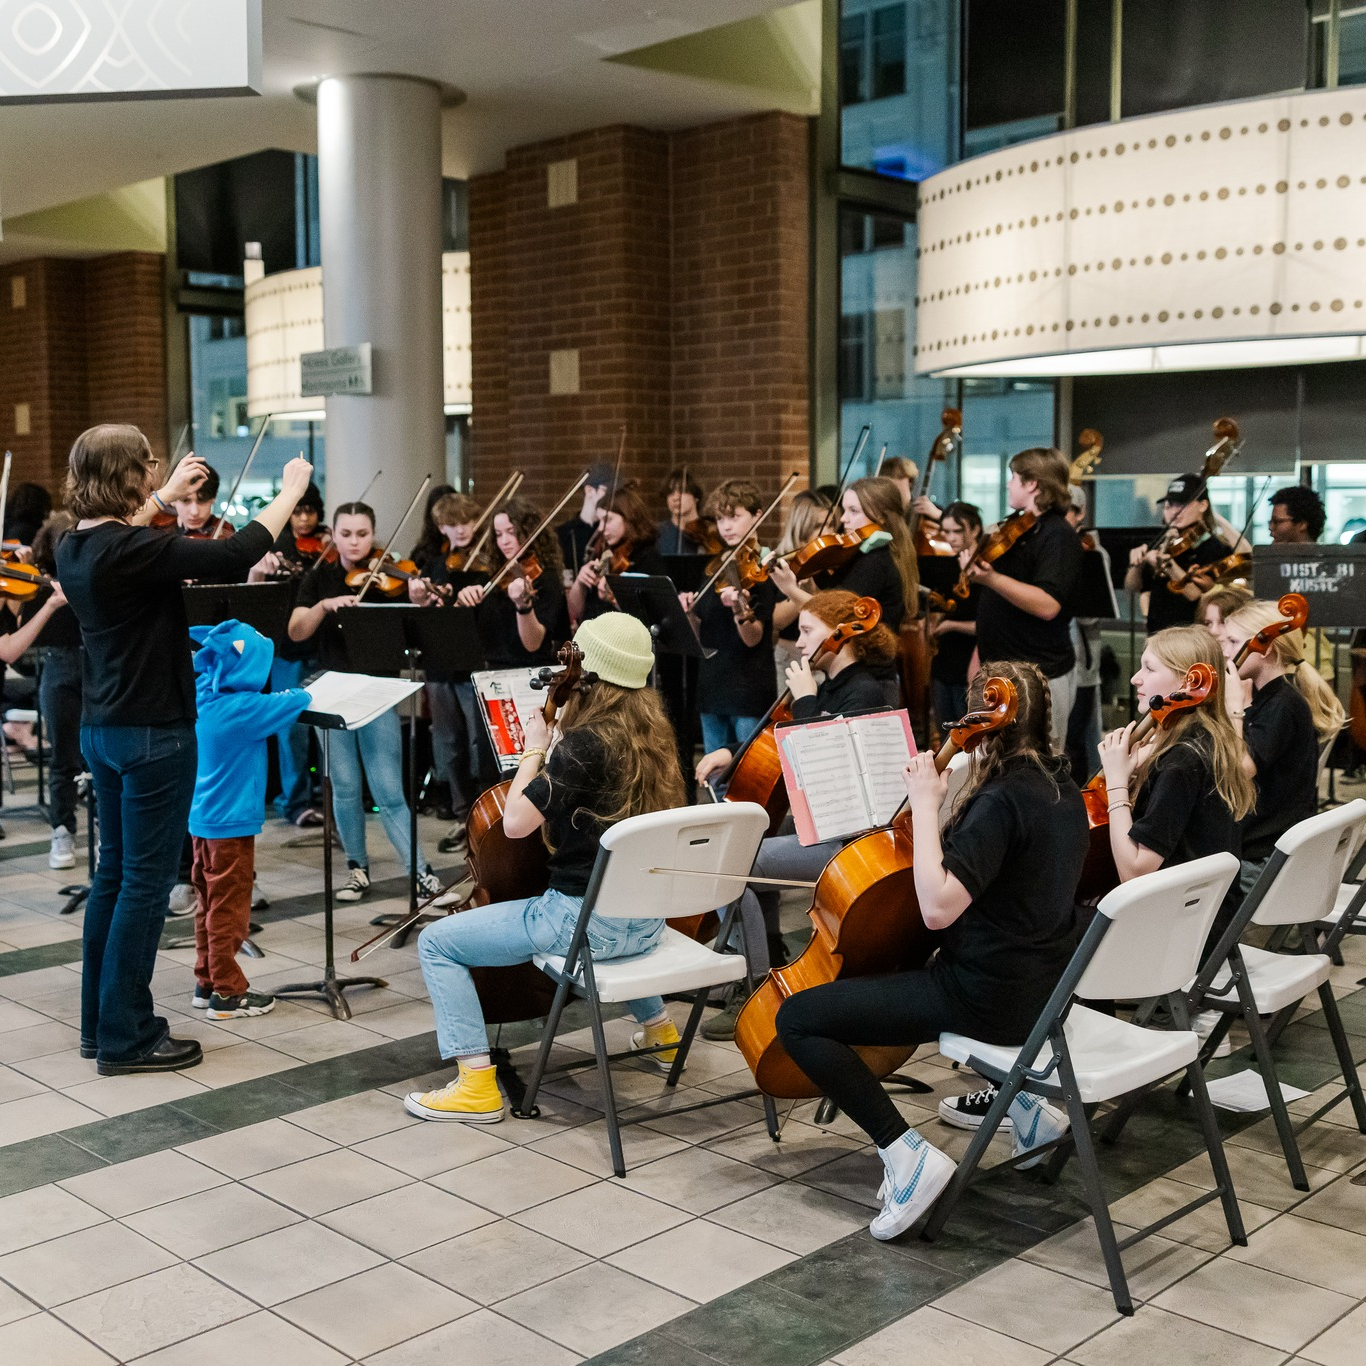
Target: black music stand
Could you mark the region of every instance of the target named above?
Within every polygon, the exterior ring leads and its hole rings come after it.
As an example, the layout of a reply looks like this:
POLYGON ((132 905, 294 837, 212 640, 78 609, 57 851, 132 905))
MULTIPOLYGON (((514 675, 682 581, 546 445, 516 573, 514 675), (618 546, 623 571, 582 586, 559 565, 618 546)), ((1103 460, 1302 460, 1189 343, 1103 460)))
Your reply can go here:
POLYGON ((657 656, 662 653, 704 659, 716 654, 701 644, 695 626, 682 608, 674 582, 664 575, 641 575, 629 574, 608 575, 608 584, 622 610, 637 618, 649 629, 657 656))
MULTIPOLYGON (((397 675, 408 670, 413 677, 419 669, 445 674, 468 673, 484 667, 485 657, 474 610, 463 608, 444 609, 400 604, 379 604, 340 609, 337 614, 349 660, 371 673, 397 675)), ((414 703, 408 738, 408 801, 410 817, 409 914, 417 909, 417 709, 414 703)), ((396 914, 383 914, 370 921, 375 927, 387 927, 405 918, 396 914)), ((412 930, 440 916, 432 916, 415 923, 393 941, 400 948, 412 930)))
POLYGON ((277 643, 285 637, 292 604, 293 587, 288 581, 255 584, 203 585, 187 585, 182 589, 189 626, 212 626, 234 618, 253 627, 262 635, 277 643))
MULTIPOLYGON (((927 592, 937 593, 941 598, 948 599, 961 574, 961 567, 956 556, 923 556, 917 556, 921 588, 927 592)), ((907 604, 908 610, 912 608, 912 604, 907 604)))
POLYGON ((324 925, 325 960, 321 980, 293 983, 275 989, 273 994, 278 997, 297 995, 319 995, 324 998, 337 1019, 351 1019, 351 1011, 344 995, 346 988, 358 986, 387 987, 387 980, 377 977, 338 977, 336 970, 334 952, 334 909, 332 859, 335 826, 333 813, 329 738, 332 730, 345 730, 349 728, 342 716, 333 713, 305 710, 296 723, 311 725, 320 732, 321 782, 324 823, 323 827, 324 925))
POLYGON ((1120 614, 1113 581, 1106 555, 1099 550, 1084 550, 1081 570, 1069 606, 1074 617, 1119 620, 1120 614))
POLYGON ((705 581, 705 568, 708 562, 707 556, 700 554, 687 554, 683 555, 661 555, 666 573, 678 592, 697 592, 705 581))

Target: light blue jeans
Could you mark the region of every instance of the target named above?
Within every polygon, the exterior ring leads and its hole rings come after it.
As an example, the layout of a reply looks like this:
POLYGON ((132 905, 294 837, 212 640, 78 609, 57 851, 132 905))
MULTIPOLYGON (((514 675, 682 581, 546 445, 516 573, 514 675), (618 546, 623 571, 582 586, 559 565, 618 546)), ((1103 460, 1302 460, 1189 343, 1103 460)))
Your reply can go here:
MULTIPOLYGON (((535 953, 566 955, 582 906, 582 898, 551 890, 535 898, 497 903, 448 916, 426 927, 419 936, 418 951, 423 977, 435 1011, 439 1050, 444 1060, 489 1052, 490 1048, 483 1014, 469 969, 475 966, 508 966, 529 962, 535 953)), ((658 943, 666 923, 661 919, 611 919, 592 916, 586 937, 595 962, 645 953, 658 943)), ((628 1002, 627 1007, 640 1024, 659 1017, 664 1007, 659 996, 628 1002)))
POLYGON ((747 740, 760 725, 763 717, 736 717, 702 712, 699 717, 701 727, 704 753, 709 753, 721 748, 729 748, 734 751, 747 740))
MULTIPOLYGON (((397 712, 391 709, 358 731, 330 731, 328 737, 334 820, 349 862, 368 870, 362 769, 387 834, 405 870, 409 866, 410 848, 409 810, 403 788, 402 732, 397 712)), ((419 845, 416 864, 419 874, 430 865, 419 845)))
MULTIPOLYGON (((309 768, 309 743, 307 730, 301 726, 291 725, 277 734, 277 753, 281 790, 274 802, 277 812, 292 824, 310 806, 312 777, 309 768)), ((272 693, 302 687, 306 662, 277 659, 272 660, 269 685, 272 693)))

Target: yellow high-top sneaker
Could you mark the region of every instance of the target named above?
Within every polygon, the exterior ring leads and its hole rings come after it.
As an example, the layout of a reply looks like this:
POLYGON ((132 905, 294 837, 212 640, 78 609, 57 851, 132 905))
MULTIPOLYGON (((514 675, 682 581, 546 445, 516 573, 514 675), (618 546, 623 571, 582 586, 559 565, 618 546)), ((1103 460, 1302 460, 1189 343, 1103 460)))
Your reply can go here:
POLYGON ((495 1067, 469 1068, 461 1061, 457 1077, 444 1087, 424 1093, 412 1092, 405 1097, 404 1106, 407 1112, 425 1120, 454 1121, 473 1123, 496 1123, 504 1119, 503 1101, 498 1085, 495 1067))
MULTIPOLYGON (((666 1020, 660 1023, 644 1027, 633 1034, 632 1045, 636 1048, 654 1047, 665 1044, 675 1044, 680 1042, 680 1036, 672 1020, 666 1020)), ((667 1072, 673 1065, 676 1055, 677 1049, 667 1049, 656 1053, 643 1055, 642 1060, 652 1064, 667 1072)))

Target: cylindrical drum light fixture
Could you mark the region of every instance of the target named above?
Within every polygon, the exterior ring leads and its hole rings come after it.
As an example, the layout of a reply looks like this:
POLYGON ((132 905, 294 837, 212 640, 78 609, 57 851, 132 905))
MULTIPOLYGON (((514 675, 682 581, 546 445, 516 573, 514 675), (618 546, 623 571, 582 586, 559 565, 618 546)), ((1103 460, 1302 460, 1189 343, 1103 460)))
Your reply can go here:
POLYGON ((920 186, 916 372, 970 376, 1075 375, 1267 365, 1354 359, 1366 353, 1366 88, 1348 88, 1204 107, 1075 130, 984 155, 932 177, 920 186))

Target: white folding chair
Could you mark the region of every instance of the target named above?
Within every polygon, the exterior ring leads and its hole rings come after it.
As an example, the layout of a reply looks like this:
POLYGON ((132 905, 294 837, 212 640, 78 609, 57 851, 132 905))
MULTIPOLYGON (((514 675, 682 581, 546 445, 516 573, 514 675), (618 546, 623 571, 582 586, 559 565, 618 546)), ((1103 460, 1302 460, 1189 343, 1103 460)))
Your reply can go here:
POLYGON ((1219 1011, 1222 1016, 1202 1048, 1202 1063, 1207 1062, 1235 1019, 1241 1017, 1248 1030, 1293 1185, 1300 1190, 1310 1189, 1295 1136, 1344 1099, 1350 1098, 1359 1129, 1366 1134, 1366 1103, 1329 979, 1333 963, 1328 953, 1320 950, 1314 928, 1333 913, 1348 861, 1366 831, 1366 801, 1360 799, 1301 821, 1279 838, 1269 861, 1238 912, 1206 960, 1189 991, 1192 1009, 1219 1011), (1270 1034, 1262 1017, 1288 1016, 1316 990, 1346 1087, 1297 1126, 1292 1126, 1274 1066, 1270 1034), (1299 952, 1275 952, 1239 942, 1250 925, 1299 928, 1299 952))
MULTIPOLYGON (((531 1118, 559 1022, 571 990, 585 999, 588 1006, 597 1066, 603 1087, 610 1147, 616 1175, 626 1174, 619 1127, 651 1116, 622 1121, 617 1114, 610 1072, 611 1061, 666 1050, 671 1044, 610 1055, 607 1050, 601 1006, 656 996, 694 993, 693 1005, 665 1084, 676 1087, 711 988, 749 978, 748 954, 722 954, 666 926, 659 944, 648 953, 610 960, 595 959, 587 935, 590 918, 684 918, 712 912, 717 906, 736 901, 768 826, 768 814, 756 803, 726 803, 645 814, 623 820, 605 832, 569 949, 564 956, 540 954, 532 961, 557 983, 555 995, 545 1026, 538 1056, 518 1116, 531 1118)), ((778 1140, 777 1117, 772 1099, 763 1097, 770 1136, 778 1140)), ((728 1095, 669 1111, 678 1114, 736 1099, 728 1095)), ((728 912, 716 942, 724 944, 734 911, 728 912)))
MULTIPOLYGON (((1072 1130, 1053 1144, 1060 1158, 1076 1153, 1117 1309, 1125 1315, 1134 1312, 1120 1255, 1121 1251, 1216 1198, 1221 1200, 1231 1240, 1245 1246, 1246 1238, 1219 1132, 1199 1064, 1200 1039, 1189 1027, 1185 989, 1195 972, 1220 903, 1240 868, 1232 854, 1219 854, 1129 880, 1106 895, 1058 985, 1022 1048, 991 1045, 957 1034, 941 1034, 938 1047, 945 1056, 968 1065, 1000 1089, 952 1179, 932 1211, 921 1237, 931 1241, 942 1229, 1017 1095, 1024 1092, 1065 1103, 1072 1130), (1123 1240, 1116 1239, 1088 1121, 1096 1105, 1142 1092, 1182 1069, 1190 1083, 1196 1112, 1216 1179, 1215 1188, 1123 1240), (1180 1028, 1168 1031, 1142 1027, 1075 1003, 1074 999, 1110 1000, 1165 997, 1180 1028)), ((1033 1162, 1044 1149, 1034 1149, 1014 1162, 1033 1162)))

